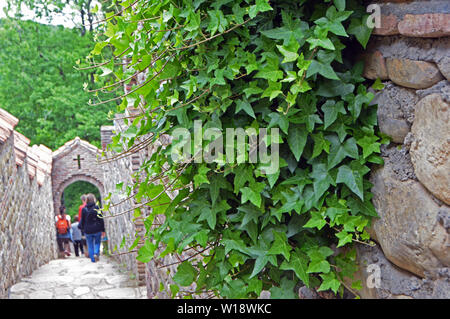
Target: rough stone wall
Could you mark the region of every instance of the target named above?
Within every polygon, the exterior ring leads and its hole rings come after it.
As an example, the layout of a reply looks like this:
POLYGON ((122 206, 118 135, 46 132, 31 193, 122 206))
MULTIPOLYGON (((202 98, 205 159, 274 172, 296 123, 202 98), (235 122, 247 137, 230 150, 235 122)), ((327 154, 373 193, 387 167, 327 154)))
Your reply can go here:
MULTIPOLYGON (((164 258, 158 259, 153 259, 149 262, 145 264, 145 269, 147 292, 148 298, 156 298, 160 299, 165 298, 172 298, 169 292, 171 284, 177 284, 173 281, 172 277, 176 272, 178 265, 184 260, 191 259, 196 252, 195 250, 186 250, 179 254, 166 255, 164 258)), ((171 140, 170 136, 162 135, 156 142, 150 146, 146 155, 148 158, 161 146, 166 146, 170 144, 171 140)), ((180 287, 181 293, 178 293, 177 298, 181 298, 183 293, 190 292, 194 292, 196 286, 194 282, 190 287, 180 287)), ((160 224, 165 223, 165 215, 156 215, 153 223, 160 224)), ((173 199, 178 195, 178 191, 172 192, 166 192, 169 197, 173 199)), ((155 253, 155 254, 159 254, 166 248, 164 245, 160 244, 155 253)), ((192 295, 198 298, 203 298, 207 295, 192 295)), ((168 184, 163 180, 164 185, 168 184)))
MULTIPOLYGON (((134 204, 132 200, 127 198, 121 191, 116 189, 117 183, 123 183, 123 189, 132 185, 132 176, 134 167, 130 156, 119 159, 112 159, 114 153, 106 150, 106 146, 110 143, 116 129, 114 126, 102 126, 101 131, 102 146, 106 156, 107 162, 102 165, 104 174, 105 188, 106 194, 111 194, 110 201, 112 205, 106 213, 105 220, 105 226, 108 237, 109 250, 111 251, 119 263, 126 265, 129 271, 133 273, 140 282, 143 283, 145 276, 144 270, 142 266, 138 270, 138 263, 136 259, 137 252, 128 252, 127 248, 131 246, 134 241, 136 232, 136 226, 133 220, 133 212, 134 204), (124 237, 125 239, 124 245, 122 243, 124 237)), ((121 128, 117 126, 117 131, 121 128)))
MULTIPOLYGON (((138 203, 132 198, 128 199, 116 189, 116 183, 123 182, 122 189, 132 185, 139 179, 145 178, 144 174, 139 170, 144 162, 149 159, 159 146, 170 144, 170 137, 163 135, 155 143, 150 143, 132 155, 119 158, 114 158, 117 154, 106 150, 106 146, 111 142, 112 136, 127 129, 127 127, 122 120, 117 119, 112 126, 105 126, 101 128, 102 143, 104 150, 104 159, 110 158, 104 166, 106 195, 111 193, 111 204, 119 204, 110 207, 106 220, 106 225, 109 241, 110 250, 118 249, 113 253, 120 262, 126 264, 130 271, 136 274, 142 284, 146 285, 148 298, 172 298, 168 294, 170 284, 174 284, 172 277, 181 261, 191 256, 195 251, 184 252, 178 255, 168 255, 161 259, 153 259, 145 264, 136 260, 137 251, 143 244, 145 240, 145 233, 144 220, 152 211, 146 206, 141 205, 150 199, 145 197, 138 203), (127 250, 132 244, 137 234, 142 239, 132 253, 127 250), (133 210, 136 206, 140 208, 141 214, 139 218, 133 218, 133 210), (125 235, 125 245, 120 246, 125 235), (162 285, 165 289, 161 290, 162 285)), ((139 111, 130 107, 126 110, 125 117, 135 116, 139 111)), ((160 224, 164 222, 164 215, 157 215, 154 222, 160 224)), ((187 287, 182 291, 194 291, 195 284, 191 287, 187 287)), ((173 199, 177 194, 167 192, 168 196, 173 199)), ((160 245, 156 253, 165 249, 164 245, 160 245)), ((142 137, 142 142, 149 137, 142 137)), ((132 88, 126 87, 126 91, 132 88)))
POLYGON ((18 120, 4 110, 0 109, 0 197, 1 201, 0 208, 0 298, 7 297, 9 287, 25 276, 29 275, 35 269, 53 259, 57 257, 56 234, 54 223, 54 215, 50 173, 51 169, 51 150, 42 145, 29 147, 29 139, 13 130, 18 120))
POLYGON ((358 257, 361 267, 358 277, 363 281, 362 298, 450 298, 450 239, 449 235, 450 219, 450 106, 450 1, 406 1, 378 2, 381 8, 381 27, 374 30, 374 34, 363 57, 366 63, 364 74, 369 79, 381 78, 386 87, 377 94, 373 102, 378 104, 378 118, 380 131, 392 137, 392 143, 381 148, 385 164, 371 174, 373 201, 380 218, 375 220, 371 229, 371 234, 377 243, 377 247, 358 247, 358 257), (378 267, 381 278, 379 287, 370 288, 365 283, 373 274, 366 269, 371 264, 378 267))

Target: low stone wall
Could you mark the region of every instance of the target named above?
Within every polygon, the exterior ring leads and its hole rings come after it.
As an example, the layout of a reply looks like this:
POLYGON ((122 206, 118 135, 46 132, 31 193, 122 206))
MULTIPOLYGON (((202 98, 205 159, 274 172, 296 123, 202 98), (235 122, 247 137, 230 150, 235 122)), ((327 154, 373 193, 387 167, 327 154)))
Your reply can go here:
POLYGON ((1 201, 0 208, 0 298, 7 297, 9 287, 25 276, 29 275, 40 266, 57 257, 56 232, 54 225, 53 201, 50 175, 52 154, 51 150, 42 145, 29 147, 29 139, 13 130, 19 121, 4 110, 0 109, 0 197, 1 201))
POLYGON ((379 3, 381 10, 381 28, 374 30, 374 34, 363 57, 366 63, 364 74, 369 79, 381 78, 386 87, 377 94, 373 102, 378 104, 378 118, 380 130, 392 138, 392 143, 381 148, 385 164, 371 174, 373 202, 380 217, 372 225, 371 234, 378 244, 374 248, 358 247, 358 256, 361 267, 359 276, 363 281, 362 298, 450 298, 450 239, 449 235, 450 217, 450 126, 450 2, 446 1, 384 1, 379 3), (379 270, 380 284, 376 287, 371 288, 363 284, 374 275, 366 270, 369 263, 379 270))

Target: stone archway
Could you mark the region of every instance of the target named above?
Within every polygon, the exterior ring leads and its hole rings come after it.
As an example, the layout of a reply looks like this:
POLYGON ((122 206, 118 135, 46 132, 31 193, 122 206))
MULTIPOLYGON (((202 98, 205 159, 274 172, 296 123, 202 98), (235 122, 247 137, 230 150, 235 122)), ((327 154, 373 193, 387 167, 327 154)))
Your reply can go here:
POLYGON ((61 203, 61 195, 65 188, 71 184, 78 181, 85 181, 90 183, 97 187, 103 199, 105 192, 103 170, 98 160, 102 152, 97 147, 77 137, 66 143, 53 153, 52 176, 52 187, 55 215, 59 210, 61 203))

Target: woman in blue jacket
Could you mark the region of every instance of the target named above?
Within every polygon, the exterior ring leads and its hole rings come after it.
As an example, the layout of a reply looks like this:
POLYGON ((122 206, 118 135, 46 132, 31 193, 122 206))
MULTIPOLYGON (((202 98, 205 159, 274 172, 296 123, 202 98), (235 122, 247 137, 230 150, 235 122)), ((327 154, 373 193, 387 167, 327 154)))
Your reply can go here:
POLYGON ((100 252, 101 238, 105 236, 105 232, 104 221, 101 215, 101 212, 96 204, 96 197, 92 194, 88 194, 87 197, 86 206, 82 209, 81 220, 79 223, 78 227, 85 233, 89 256, 92 262, 95 262, 99 260, 100 252))

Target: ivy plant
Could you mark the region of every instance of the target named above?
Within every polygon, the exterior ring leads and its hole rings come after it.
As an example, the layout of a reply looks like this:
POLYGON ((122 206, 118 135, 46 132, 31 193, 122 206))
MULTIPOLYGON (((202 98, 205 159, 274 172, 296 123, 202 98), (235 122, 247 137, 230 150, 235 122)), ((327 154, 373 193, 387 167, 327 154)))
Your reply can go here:
MULTIPOLYGON (((200 0, 168 1, 124 0, 116 14, 109 13, 103 21, 104 27, 88 60, 101 68, 111 81, 105 92, 127 84, 131 89, 117 98, 117 114, 132 106, 139 111, 132 119, 123 119, 129 128, 113 138, 112 149, 125 154, 155 142, 163 134, 173 135, 176 129, 185 129, 194 134, 195 121, 201 121, 203 129, 214 127, 224 131, 228 128, 254 129, 259 135, 262 129, 279 128, 279 139, 266 139, 267 145, 279 145, 279 170, 265 175, 261 163, 248 161, 225 161, 221 153, 211 162, 189 160, 181 162, 172 159, 176 143, 158 149, 142 165, 139 179, 128 191, 142 207, 152 207, 151 215, 145 217, 146 234, 144 238, 137 238, 131 250, 142 240, 137 259, 144 262, 189 250, 191 256, 181 260, 173 277, 174 284, 165 288, 174 296, 193 297, 182 288, 196 283, 196 294, 206 292, 225 298, 257 298, 263 290, 270 290, 272 298, 296 298, 298 286, 303 286, 342 295, 346 287, 356 294, 361 284, 351 279, 356 269, 354 243, 371 243, 366 229, 377 214, 372 204, 368 174, 373 164, 382 164, 379 147, 384 141, 377 131, 376 106, 369 104, 373 97, 362 75, 363 65, 355 60, 355 51, 366 47, 371 31, 366 25, 367 15, 362 4, 351 0, 276 0, 228 0, 212 1, 200 0), (134 78, 145 72, 145 80, 135 83, 134 78), (114 57, 106 60, 101 58, 111 49, 114 57)), ((92 105, 108 102, 93 98, 92 105)), ((135 217, 142 215, 137 207, 135 217)), ((203 147, 208 148, 208 141, 203 141, 203 147)))

